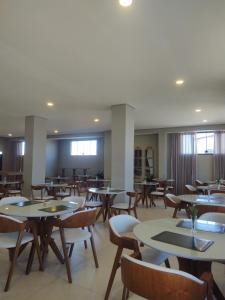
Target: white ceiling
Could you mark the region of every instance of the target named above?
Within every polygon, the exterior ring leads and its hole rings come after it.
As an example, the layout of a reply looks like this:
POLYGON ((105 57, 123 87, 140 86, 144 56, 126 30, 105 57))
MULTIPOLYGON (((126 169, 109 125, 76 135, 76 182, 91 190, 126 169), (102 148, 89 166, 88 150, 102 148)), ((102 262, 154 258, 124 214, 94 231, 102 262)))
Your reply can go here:
POLYGON ((0 136, 11 132, 16 136, 24 133, 24 116, 29 115, 38 115, 47 118, 49 133, 56 129, 63 133, 89 132, 109 129, 111 125, 110 105, 128 103, 136 108, 135 125, 136 129, 193 125, 202 124, 202 119, 207 119, 209 124, 224 123, 225 109, 225 0, 133 0, 135 5, 126 9, 119 6, 116 0, 0 0, 0 136), (185 79, 185 85, 179 88, 175 86, 174 81, 179 78, 185 79), (45 103, 50 99, 56 104, 53 108, 47 108, 45 103), (203 112, 196 114, 193 109, 202 107, 203 112), (96 116, 102 121, 96 125, 93 121, 96 116))

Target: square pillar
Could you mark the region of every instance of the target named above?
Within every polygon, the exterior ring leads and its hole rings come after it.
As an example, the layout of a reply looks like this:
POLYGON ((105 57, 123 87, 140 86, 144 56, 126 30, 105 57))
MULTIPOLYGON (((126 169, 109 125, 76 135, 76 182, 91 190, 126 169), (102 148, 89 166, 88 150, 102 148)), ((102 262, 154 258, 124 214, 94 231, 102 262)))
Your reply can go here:
POLYGON ((24 167, 24 172, 23 176, 24 180, 24 194, 27 198, 31 196, 31 184, 41 184, 45 182, 46 160, 46 153, 47 131, 47 120, 43 118, 34 116, 27 116, 25 119, 25 144, 24 167))
POLYGON ((112 134, 111 141, 112 145, 111 162, 111 187, 116 188, 124 189, 127 191, 133 191, 134 169, 134 108, 127 104, 123 104, 119 105, 115 105, 111 107, 112 113, 112 134))

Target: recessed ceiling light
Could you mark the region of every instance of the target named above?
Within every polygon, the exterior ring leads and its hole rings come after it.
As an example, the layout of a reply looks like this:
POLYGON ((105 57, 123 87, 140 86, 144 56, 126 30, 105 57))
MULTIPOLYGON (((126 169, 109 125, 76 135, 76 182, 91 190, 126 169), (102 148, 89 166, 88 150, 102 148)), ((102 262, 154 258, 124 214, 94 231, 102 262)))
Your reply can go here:
POLYGON ((199 108, 194 110, 196 111, 194 112, 201 112, 203 110, 199 108))
POLYGON ((56 134, 60 132, 58 130, 54 130, 55 135, 56 134))
POLYGON ((96 123, 100 121, 100 119, 99 118, 95 118, 94 121, 95 123, 96 121, 96 123))
POLYGON ((205 119, 202 121, 205 123, 208 121, 205 119))
POLYGON ((10 133, 7 134, 9 135, 7 136, 12 137, 12 134, 10 133))
POLYGON ((46 102, 47 106, 51 107, 55 105, 54 104, 53 102, 47 102, 47 104, 46 102))
POLYGON ((124 7, 127 7, 132 5, 133 0, 119 0, 119 4, 124 7))
POLYGON ((178 80, 176 80, 176 85, 178 85, 179 86, 184 84, 184 80, 180 79, 178 80))

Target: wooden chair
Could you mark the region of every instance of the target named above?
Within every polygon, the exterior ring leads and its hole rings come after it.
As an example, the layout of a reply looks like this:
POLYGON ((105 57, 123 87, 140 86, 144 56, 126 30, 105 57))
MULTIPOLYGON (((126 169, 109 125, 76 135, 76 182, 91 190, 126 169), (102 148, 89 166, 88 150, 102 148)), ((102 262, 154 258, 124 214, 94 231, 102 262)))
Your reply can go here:
MULTIPOLYGON (((165 196, 166 190, 166 186, 164 186, 163 190, 158 190, 151 192, 148 196, 150 200, 150 207, 155 206, 156 206, 155 201, 153 200, 157 199, 161 199, 165 202, 164 203, 166 209, 166 203, 165 196)), ((146 205, 147 207, 149 206, 147 205, 146 205)))
POLYGON ((189 194, 197 194, 197 188, 191 185, 187 184, 185 186, 185 191, 189 194))
POLYGON ((225 213, 225 207, 220 206, 208 205, 197 205, 195 206, 197 210, 197 216, 198 218, 202 216, 203 214, 210 213, 225 213))
POLYGON ((3 197, 7 197, 8 193, 8 192, 7 188, 6 188, 2 186, 0 186, 0 199, 5 198, 3 197))
POLYGON ((8 193, 6 193, 10 196, 22 196, 23 181, 19 182, 18 184, 16 184, 14 189, 8 189, 8 193))
POLYGON ((178 197, 173 194, 169 194, 169 193, 165 195, 166 206, 173 208, 174 208, 173 216, 171 217, 176 218, 177 212, 184 208, 185 212, 186 210, 187 216, 189 216, 188 205, 180 200, 179 197, 178 197))
POLYGON ((208 273, 204 273, 200 280, 199 279, 190 274, 180 271, 166 268, 149 263, 144 262, 124 254, 121 261, 121 273, 122 281, 124 285, 123 300, 127 300, 127 291, 130 291, 146 299, 163 300, 161 299, 172 300, 206 300, 204 299, 212 300, 212 276, 208 273))
POLYGON ((117 271, 120 266, 121 261, 121 257, 124 249, 131 250, 133 256, 158 264, 164 263, 169 267, 168 255, 162 252, 152 249, 148 248, 144 251, 140 252, 139 246, 137 241, 133 234, 133 228, 140 223, 135 217, 128 215, 118 215, 113 217, 109 221, 109 228, 110 240, 113 244, 117 246, 117 250, 112 269, 104 299, 107 300, 109 299, 110 291, 111 291, 115 276, 117 271))
POLYGON ((22 222, 17 219, 3 215, 0 215, 0 249, 8 249, 9 253, 10 261, 10 266, 8 275, 4 290, 4 291, 8 291, 11 281, 13 274, 16 261, 20 251, 20 247, 32 241, 32 246, 27 265, 26 274, 29 274, 31 267, 30 262, 30 258, 34 253, 36 248, 38 254, 39 264, 42 271, 42 263, 39 245, 35 226, 33 225, 32 229, 32 233, 27 232, 25 231, 26 223, 22 222))
POLYGON ((92 231, 92 227, 95 221, 96 212, 96 209, 81 211, 77 212, 71 216, 61 219, 54 219, 47 222, 48 226, 48 230, 45 253, 47 249, 50 239, 57 241, 61 241, 67 273, 69 283, 72 283, 72 278, 69 259, 72 255, 74 244, 80 242, 90 240, 94 258, 96 268, 98 268, 98 262, 96 253, 94 240, 92 231), (59 229, 52 232, 53 226, 59 229), (88 230, 84 229, 87 226, 88 230), (70 246, 68 249, 68 244, 70 246))
POLYGON ((60 188, 58 192, 57 190, 55 194, 56 198, 60 198, 62 200, 63 198, 71 196, 71 190, 72 188, 67 185, 65 188, 60 188))
POLYGON ((39 184, 41 185, 31 185, 32 195, 32 199, 35 200, 42 200, 46 201, 55 199, 54 196, 49 195, 47 194, 47 190, 46 185, 42 184, 44 185, 39 184))
POLYGON ((116 215, 121 213, 122 210, 122 212, 126 212, 130 215, 131 212, 133 211, 135 217, 138 218, 137 216, 137 212, 136 210, 137 204, 139 200, 138 195, 136 192, 128 192, 125 194, 129 197, 129 201, 127 202, 115 203, 115 204, 111 206, 111 215, 115 214, 116 215))

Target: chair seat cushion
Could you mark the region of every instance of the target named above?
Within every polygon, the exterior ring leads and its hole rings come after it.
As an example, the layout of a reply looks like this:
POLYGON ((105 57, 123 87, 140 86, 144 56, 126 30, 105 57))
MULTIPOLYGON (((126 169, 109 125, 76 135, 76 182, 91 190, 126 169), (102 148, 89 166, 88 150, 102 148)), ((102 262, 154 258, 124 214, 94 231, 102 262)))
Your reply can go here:
MULTIPOLYGON (((18 232, 12 232, 8 233, 0 233, 0 248, 4 249, 8 248, 12 248, 16 247, 16 244, 18 236, 18 232)), ((25 232, 22 240, 21 245, 31 241, 33 240, 33 235, 31 233, 25 232)))
POLYGON ((8 190, 8 194, 20 194, 21 192, 21 190, 8 190))
MULTIPOLYGON (((69 243, 73 243, 85 241, 85 240, 90 239, 91 235, 89 231, 88 230, 84 230, 79 228, 66 228, 65 230, 64 228, 65 238, 66 242, 69 243)), ((52 232, 52 238, 58 241, 60 241, 60 234, 59 230, 57 230, 52 232)))
POLYGON ((55 195, 58 197, 69 197, 71 194, 67 192, 60 192, 55 195))
POLYGON ((157 265, 161 265, 164 261, 170 257, 170 255, 164 252, 160 251, 157 250, 149 247, 145 247, 143 248, 145 249, 141 250, 142 258, 143 261, 151 263, 157 265))
POLYGON ((52 200, 55 198, 52 196, 42 196, 44 197, 38 196, 36 196, 35 195, 34 200, 52 200))
POLYGON ((156 191, 149 193, 154 196, 154 195, 157 196, 164 196, 164 193, 159 191, 156 191))
POLYGON ((115 204, 111 206, 111 208, 125 210, 129 209, 129 204, 125 202, 123 203, 115 203, 115 204))
POLYGON ((102 202, 98 201, 87 201, 85 204, 86 207, 92 207, 90 208, 94 207, 92 208, 97 207, 101 207, 102 206, 102 202))
POLYGON ((162 187, 157 187, 156 190, 159 191, 164 191, 164 188, 162 187))

